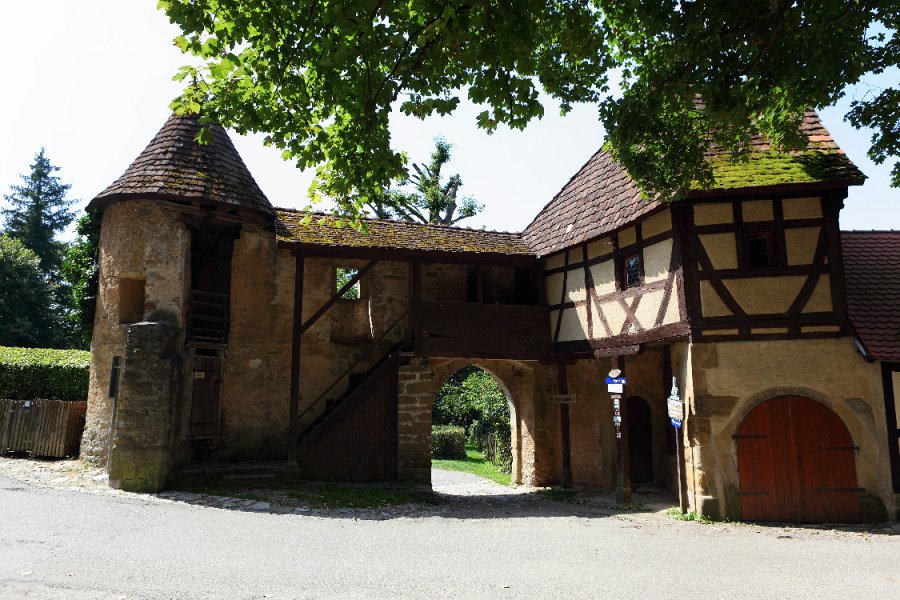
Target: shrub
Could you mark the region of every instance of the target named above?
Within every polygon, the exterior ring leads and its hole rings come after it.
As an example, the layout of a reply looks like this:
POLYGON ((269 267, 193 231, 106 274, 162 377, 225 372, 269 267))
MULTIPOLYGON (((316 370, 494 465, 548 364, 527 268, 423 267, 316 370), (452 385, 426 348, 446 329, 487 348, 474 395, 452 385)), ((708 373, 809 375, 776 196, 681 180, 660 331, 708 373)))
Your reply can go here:
POLYGON ((34 399, 86 400, 88 391, 90 353, 82 350, 61 350, 41 348, 13 348, 0 346, 0 398, 27 400, 34 399))
POLYGON ((443 459, 466 459, 465 446, 465 431, 461 426, 443 425, 437 425, 432 427, 432 458, 443 459))

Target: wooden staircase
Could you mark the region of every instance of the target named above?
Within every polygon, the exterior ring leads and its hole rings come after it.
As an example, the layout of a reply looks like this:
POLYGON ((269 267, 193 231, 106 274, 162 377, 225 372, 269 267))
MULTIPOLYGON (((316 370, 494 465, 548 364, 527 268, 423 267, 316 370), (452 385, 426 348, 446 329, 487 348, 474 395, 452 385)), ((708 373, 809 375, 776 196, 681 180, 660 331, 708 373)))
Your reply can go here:
POLYGON ((398 369, 404 359, 401 355, 402 343, 397 343, 365 373, 348 375, 348 389, 339 397, 325 402, 324 409, 309 421, 299 420, 297 444, 300 469, 303 479, 355 481, 396 479, 397 441, 397 383, 398 369))

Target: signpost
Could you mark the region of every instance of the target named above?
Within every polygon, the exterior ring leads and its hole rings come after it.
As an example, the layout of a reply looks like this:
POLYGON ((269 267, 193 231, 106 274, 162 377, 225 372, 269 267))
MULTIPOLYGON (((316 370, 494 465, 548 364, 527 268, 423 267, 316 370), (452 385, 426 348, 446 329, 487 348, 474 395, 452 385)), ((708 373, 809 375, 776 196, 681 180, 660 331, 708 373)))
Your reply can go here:
POLYGON ((668 415, 674 428, 674 432, 676 444, 676 462, 678 482, 679 508, 683 515, 687 510, 685 493, 683 491, 684 487, 682 482, 684 475, 682 465, 684 458, 684 454, 682 444, 682 435, 681 428, 683 423, 684 413, 684 403, 680 397, 678 388, 676 378, 672 376, 672 386, 670 394, 667 400, 668 415))
POLYGON ((616 494, 617 502, 631 502, 632 498, 630 486, 626 472, 627 466, 627 458, 625 454, 627 450, 627 436, 623 443, 622 429, 624 421, 623 417, 626 410, 622 402, 626 380, 620 368, 613 368, 605 379, 613 404, 613 422, 616 434, 616 472, 617 489, 616 494))

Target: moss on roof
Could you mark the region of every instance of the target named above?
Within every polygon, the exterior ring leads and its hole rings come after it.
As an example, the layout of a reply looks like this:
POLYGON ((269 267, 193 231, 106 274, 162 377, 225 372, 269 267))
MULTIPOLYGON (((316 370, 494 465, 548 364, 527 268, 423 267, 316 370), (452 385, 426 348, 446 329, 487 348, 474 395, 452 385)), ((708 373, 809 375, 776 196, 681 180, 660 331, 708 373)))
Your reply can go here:
POLYGON ((709 159, 715 182, 705 189, 732 189, 804 183, 814 183, 831 181, 862 182, 865 177, 857 167, 842 153, 825 153, 818 151, 810 151, 792 154, 771 151, 767 152, 754 152, 747 158, 734 160, 726 156, 716 156, 709 159))
POLYGON ((381 219, 367 219, 363 221, 365 231, 358 230, 336 216, 276 208, 276 229, 277 239, 280 244, 298 244, 350 248, 365 248, 392 249, 410 251, 462 253, 469 254, 499 254, 515 256, 533 256, 532 252, 527 248, 520 234, 435 225, 428 225, 381 219))

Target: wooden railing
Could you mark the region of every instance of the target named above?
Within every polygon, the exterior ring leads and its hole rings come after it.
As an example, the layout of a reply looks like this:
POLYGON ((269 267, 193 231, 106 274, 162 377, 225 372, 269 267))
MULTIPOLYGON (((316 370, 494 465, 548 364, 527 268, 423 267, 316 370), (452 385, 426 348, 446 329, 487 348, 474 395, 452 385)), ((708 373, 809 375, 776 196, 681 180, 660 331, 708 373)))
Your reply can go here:
POLYGON ((503 305, 456 302, 423 302, 416 303, 415 324, 416 347, 428 356, 443 357, 468 357, 536 359, 548 353, 550 348, 550 330, 546 307, 535 305, 503 305))
POLYGON ((230 318, 230 296, 226 294, 197 290, 190 290, 187 335, 187 341, 215 343, 227 343, 230 318))

